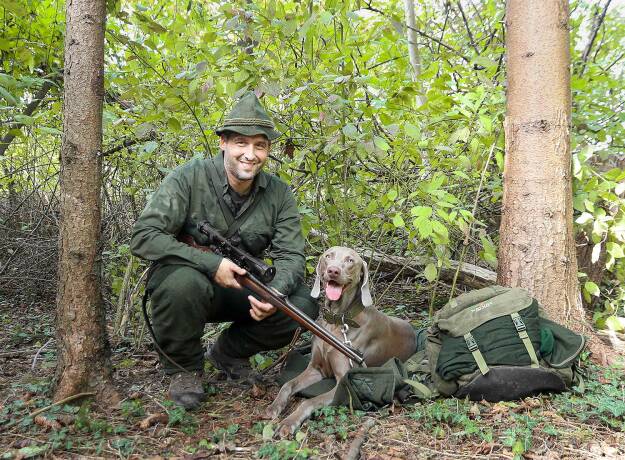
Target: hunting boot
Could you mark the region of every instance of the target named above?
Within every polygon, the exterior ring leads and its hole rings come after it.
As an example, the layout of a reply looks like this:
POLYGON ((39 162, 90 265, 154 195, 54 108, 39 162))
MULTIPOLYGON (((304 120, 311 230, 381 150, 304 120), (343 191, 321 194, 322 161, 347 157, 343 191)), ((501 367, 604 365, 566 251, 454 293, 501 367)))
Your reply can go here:
POLYGON ((209 346, 205 355, 206 359, 217 369, 225 374, 227 380, 237 381, 253 383, 263 381, 259 373, 252 369, 248 358, 234 358, 228 355, 223 349, 218 339, 215 343, 209 346))
POLYGON ((172 375, 169 390, 169 398, 178 405, 183 407, 188 410, 193 410, 199 407, 202 402, 206 400, 206 396, 204 392, 201 378, 203 374, 199 371, 191 372, 180 372, 172 375))

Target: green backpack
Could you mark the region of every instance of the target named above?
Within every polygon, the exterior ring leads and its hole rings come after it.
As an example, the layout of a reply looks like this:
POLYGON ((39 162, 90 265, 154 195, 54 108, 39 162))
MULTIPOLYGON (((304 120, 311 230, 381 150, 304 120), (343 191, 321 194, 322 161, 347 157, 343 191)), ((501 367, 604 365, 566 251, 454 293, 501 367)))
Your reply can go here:
POLYGON ((419 350, 406 364, 406 371, 412 378, 406 380, 416 394, 426 397, 439 395, 491 401, 511 400, 543 392, 563 391, 581 383, 581 374, 576 364, 585 344, 585 337, 543 317, 539 303, 523 289, 493 286, 463 294, 453 299, 438 312, 431 327, 419 334, 419 350))

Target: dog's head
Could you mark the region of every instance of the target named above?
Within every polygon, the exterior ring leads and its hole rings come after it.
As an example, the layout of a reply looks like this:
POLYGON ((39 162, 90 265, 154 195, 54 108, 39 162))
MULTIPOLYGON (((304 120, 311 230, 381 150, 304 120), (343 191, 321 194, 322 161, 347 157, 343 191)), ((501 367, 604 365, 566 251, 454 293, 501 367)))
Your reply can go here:
POLYGON ((330 248, 323 253, 320 258, 316 268, 316 276, 313 288, 310 295, 315 298, 319 297, 322 283, 326 294, 326 298, 332 301, 338 301, 344 292, 348 292, 360 286, 362 303, 366 308, 373 304, 369 286, 369 276, 367 264, 354 250, 346 247, 335 246, 330 248))

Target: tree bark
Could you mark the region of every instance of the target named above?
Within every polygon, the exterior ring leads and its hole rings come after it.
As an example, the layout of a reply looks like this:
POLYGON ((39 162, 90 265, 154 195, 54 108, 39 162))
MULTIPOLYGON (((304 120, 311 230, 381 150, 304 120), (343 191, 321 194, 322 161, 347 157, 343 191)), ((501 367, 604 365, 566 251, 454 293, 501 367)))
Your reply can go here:
POLYGON ((61 399, 82 392, 96 392, 96 398, 110 406, 119 398, 112 384, 110 360, 110 348, 106 334, 104 309, 100 291, 100 236, 101 214, 100 210, 103 84, 105 15, 105 0, 69 0, 66 5, 65 65, 64 72, 64 111, 60 182, 61 186, 60 207, 59 290, 57 300, 57 332, 58 358, 56 374, 55 399, 61 399))
POLYGON ((571 110, 568 5, 567 0, 508 0, 506 8, 506 40, 508 73, 507 110, 505 122, 506 152, 504 171, 504 191, 499 253, 498 284, 526 288, 540 301, 549 316, 578 330, 584 330, 584 315, 577 278, 577 265, 573 232, 573 218, 570 149, 569 141, 571 118, 571 110))

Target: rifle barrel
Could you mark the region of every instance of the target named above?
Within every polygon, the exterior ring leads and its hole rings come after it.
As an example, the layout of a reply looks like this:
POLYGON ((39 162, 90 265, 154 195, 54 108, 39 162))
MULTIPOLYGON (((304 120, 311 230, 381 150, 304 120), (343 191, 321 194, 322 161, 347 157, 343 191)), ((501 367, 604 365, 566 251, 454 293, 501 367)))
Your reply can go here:
POLYGON ((270 291, 257 279, 252 274, 248 273, 242 276, 238 275, 235 276, 238 282, 242 285, 253 291, 265 300, 275 306, 312 333, 323 340, 349 358, 361 365, 364 363, 364 358, 360 353, 342 342, 329 331, 317 323, 297 307, 291 303, 285 298, 281 298, 270 291))

